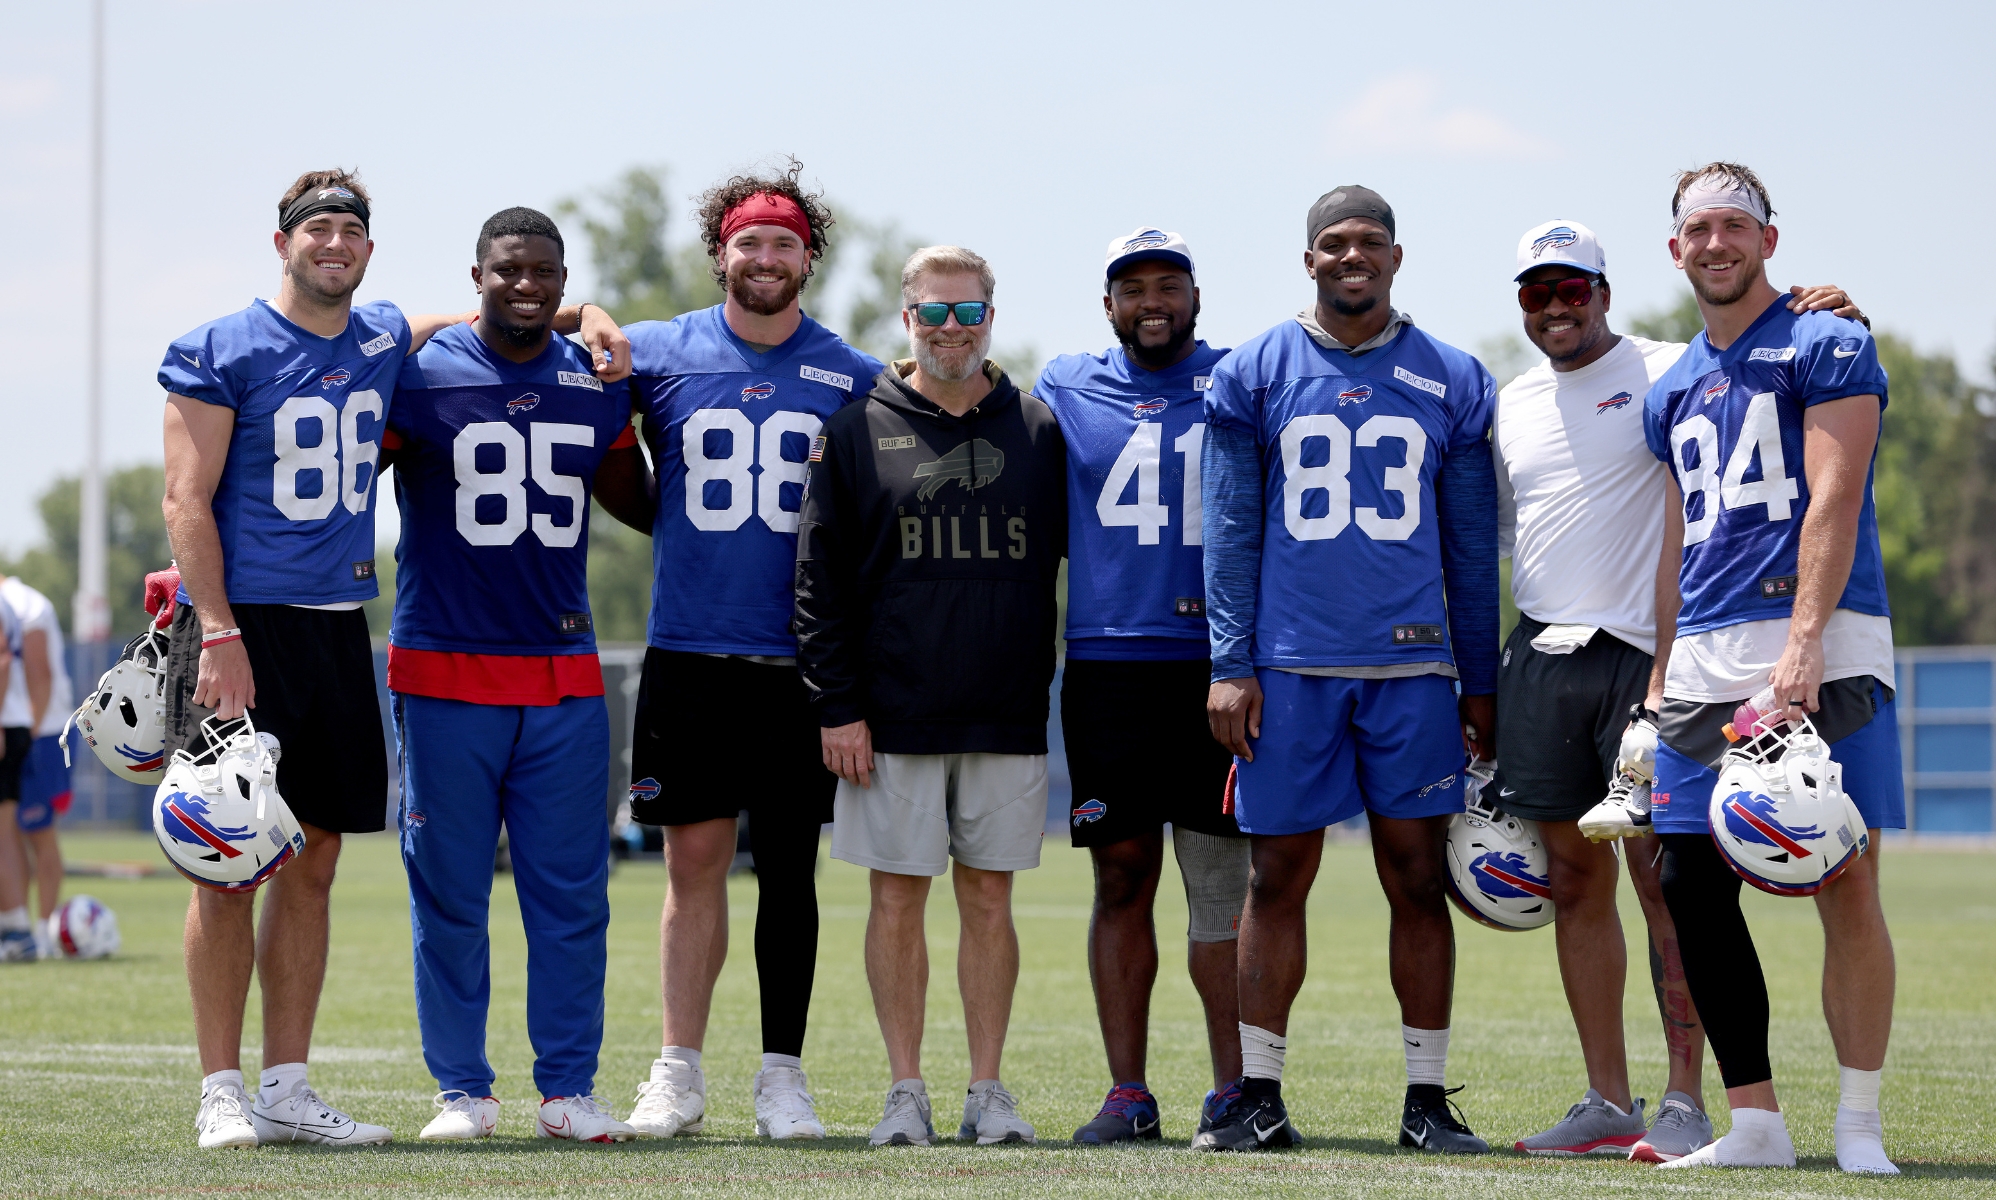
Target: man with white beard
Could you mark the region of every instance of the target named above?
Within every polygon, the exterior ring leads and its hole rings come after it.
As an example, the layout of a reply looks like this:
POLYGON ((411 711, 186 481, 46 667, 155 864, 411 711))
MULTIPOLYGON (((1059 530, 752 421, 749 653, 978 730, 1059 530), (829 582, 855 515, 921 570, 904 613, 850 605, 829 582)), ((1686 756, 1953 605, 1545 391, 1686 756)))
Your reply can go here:
POLYGON ((839 777, 831 854, 872 871, 865 964, 893 1078, 873 1145, 929 1145, 935 1136, 920 1060, 928 966, 923 917, 931 880, 950 867, 962 927, 958 969, 970 1054, 970 1087, 957 1137, 983 1144, 1034 1140, 999 1075, 1019 961, 1010 905, 1013 872, 1038 866, 1047 799, 1046 740, 1056 618, 1055 581, 1066 542, 1065 444, 1051 411, 989 362, 994 274, 983 258, 957 246, 916 251, 902 271, 903 316, 914 356, 879 373, 867 398, 830 416, 812 447, 799 528, 795 620, 799 666, 819 719, 825 765, 839 777))

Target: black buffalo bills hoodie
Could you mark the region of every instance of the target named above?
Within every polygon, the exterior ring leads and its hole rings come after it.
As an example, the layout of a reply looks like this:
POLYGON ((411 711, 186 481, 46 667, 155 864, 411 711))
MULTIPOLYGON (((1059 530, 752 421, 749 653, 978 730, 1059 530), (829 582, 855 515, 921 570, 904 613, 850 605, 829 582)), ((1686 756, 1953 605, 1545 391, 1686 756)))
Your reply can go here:
POLYGON ((900 754, 991 753, 1044 754, 1056 636, 1055 580, 1066 542, 1065 442, 1047 405, 1016 387, 994 363, 984 367, 994 386, 986 398, 961 418, 947 413, 903 382, 914 364, 904 360, 881 372, 868 396, 831 416, 812 446, 799 527, 795 619, 799 666, 822 727, 868 720, 875 750, 900 754))

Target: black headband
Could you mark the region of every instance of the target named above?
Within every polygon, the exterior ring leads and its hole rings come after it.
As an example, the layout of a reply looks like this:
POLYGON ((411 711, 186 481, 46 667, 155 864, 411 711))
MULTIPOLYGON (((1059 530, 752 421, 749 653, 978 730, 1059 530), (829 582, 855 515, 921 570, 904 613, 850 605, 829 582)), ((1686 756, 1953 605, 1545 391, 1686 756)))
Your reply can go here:
POLYGON ((365 228, 369 222, 369 209, 367 203, 354 192, 345 187, 329 186, 308 191, 296 199, 285 209, 280 222, 280 230, 287 233, 311 217, 330 212, 350 213, 358 217, 365 228))
POLYGON ((1382 225, 1391 237, 1396 237, 1394 216, 1390 205, 1377 193, 1357 185, 1345 185, 1337 188, 1319 198, 1308 212, 1306 248, 1312 248, 1317 236, 1324 228, 1354 217, 1372 220, 1382 225))

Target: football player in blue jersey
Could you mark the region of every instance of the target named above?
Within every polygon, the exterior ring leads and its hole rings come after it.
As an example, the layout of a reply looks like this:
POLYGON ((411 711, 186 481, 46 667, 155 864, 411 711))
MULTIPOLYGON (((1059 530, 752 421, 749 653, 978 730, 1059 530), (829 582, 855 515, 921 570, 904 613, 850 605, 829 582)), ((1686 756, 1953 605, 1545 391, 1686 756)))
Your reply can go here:
POLYGON ((1108 244, 1103 306, 1119 345, 1102 353, 1059 357, 1043 369, 1034 392, 1050 406, 1066 439, 1069 528, 1068 604, 1061 718, 1072 788, 1071 843, 1090 850, 1096 881, 1089 940, 1090 971, 1113 1084, 1099 1113, 1072 1136, 1075 1143, 1102 1144, 1161 1137, 1158 1103, 1145 1085, 1149 1006, 1159 962, 1152 912, 1163 866, 1163 829, 1168 823, 1188 899, 1188 966, 1205 1011, 1215 1080, 1200 1127, 1240 1072, 1235 942, 1248 878, 1248 845, 1221 802, 1231 757, 1209 734, 1204 703, 1212 671, 1204 603, 1200 487, 1205 391, 1213 367, 1227 353, 1195 338, 1199 295, 1189 249, 1180 235, 1146 227, 1108 244))
POLYGON ((1765 275, 1779 238, 1766 189, 1750 169, 1735 163, 1713 163, 1681 174, 1672 206, 1671 254, 1692 287, 1707 327, 1648 392, 1644 416, 1649 449, 1668 466, 1666 527, 1656 584, 1659 639, 1674 631, 1668 654, 1658 654, 1647 700, 1661 714, 1651 817, 1663 844, 1662 889, 1678 931, 1685 972, 1723 1078, 1734 1124, 1725 1137, 1663 1166, 1794 1166, 1795 1150, 1776 1100, 1768 1054, 1769 996, 1739 900, 1740 880, 1715 846, 1707 811, 1736 706, 1770 688, 1769 708, 1790 723, 1808 719, 1842 769, 1842 782, 1869 832, 1869 851, 1814 896, 1825 935, 1823 1003, 1842 1075, 1834 1143, 1844 1171, 1896 1174, 1881 1142, 1880 1079, 1890 1033, 1895 977, 1893 949, 1879 899, 1880 830, 1905 825, 1892 639, 1871 479, 1888 384, 1867 327, 1827 312, 1795 313, 1765 275))
POLYGON ((706 1084, 700 1057, 714 988, 728 945, 726 876, 735 853, 737 815, 746 808, 759 895, 755 934, 764 1051, 754 1087, 758 1133, 775 1139, 824 1136, 800 1065, 817 948, 816 863, 822 825, 830 820, 836 779, 822 762, 817 724, 798 673, 791 623, 798 523, 809 448, 825 419, 868 389, 882 366, 803 313, 798 299, 825 248, 831 213, 799 184, 795 161, 784 173, 736 176, 704 194, 698 219, 726 300, 712 308, 630 327, 636 374, 634 397, 657 474, 659 499, 653 531, 656 566, 647 649, 634 723, 631 798, 633 820, 666 826, 667 887, 661 924, 664 1044, 629 1121, 640 1133, 663 1138, 703 1130, 706 1084))
POLYGON ((417 1012, 426 1061, 441 1090, 423 1140, 467 1140, 491 1135, 500 1110, 485 1049, 490 983, 488 920, 493 860, 502 826, 507 830, 528 949, 527 1028, 536 1054, 537 1136, 606 1143, 636 1136, 595 1099, 593 1084, 603 1029, 608 895, 608 720, 585 580, 590 496, 635 529, 651 528, 650 477, 632 427, 627 385, 597 379, 584 349, 550 332, 567 276, 561 232, 543 213, 512 207, 489 218, 478 233, 472 277, 482 299, 479 320, 444 330, 406 360, 384 440, 403 517, 388 671, 402 770, 400 832, 411 897, 417 1012))
POLYGON ((1391 207, 1372 190, 1346 185, 1321 196, 1307 216, 1304 268, 1317 284, 1315 305, 1236 349, 1214 369, 1208 397, 1202 480, 1206 594, 1213 662, 1209 709, 1214 735, 1236 755, 1231 811, 1252 840, 1252 876, 1238 943, 1243 1074, 1237 1092, 1193 1144, 1201 1149, 1271 1149, 1298 1143, 1280 1093, 1288 1013, 1305 975, 1305 903, 1320 864, 1325 827, 1363 813, 1368 818, 1377 873, 1391 908, 1390 974, 1400 1007, 1408 1079, 1400 1144, 1438 1152, 1481 1153, 1489 1149, 1452 1112, 1444 1085, 1453 977, 1453 940, 1441 846, 1449 817, 1464 808, 1464 740, 1477 758, 1492 758, 1498 633, 1495 487, 1487 439, 1495 388, 1480 362, 1418 329, 1389 302, 1402 257, 1391 207))
MULTIPOLYGON (((203 326, 172 343, 157 375, 166 392, 164 515, 181 576, 167 665, 167 751, 201 749, 200 722, 212 715, 231 720, 254 708, 254 725, 280 739, 277 785, 306 833, 306 848, 268 884, 261 934, 252 928, 253 896, 195 888, 186 920, 185 957, 204 1078, 198 1133, 202 1147, 256 1145, 259 1139, 350 1145, 388 1141, 388 1129, 356 1122, 322 1101, 307 1083, 306 1059, 326 962, 329 894, 344 833, 379 831, 386 821, 386 759, 363 601, 375 597, 373 506, 381 437, 404 356, 458 317, 406 318, 393 303, 352 303, 372 255, 369 194, 352 173, 332 169, 301 175, 279 201, 274 247, 283 266, 277 296, 203 326), (253 1111, 244 1093, 239 1060, 243 1013, 253 966, 265 1000, 262 1081, 253 1111)), ((627 345, 606 314, 592 308, 585 333, 596 351, 624 357, 627 345)), ((585 320, 572 308, 559 315, 557 327, 573 331, 585 320)), ((605 357, 605 372, 628 368, 605 357)))

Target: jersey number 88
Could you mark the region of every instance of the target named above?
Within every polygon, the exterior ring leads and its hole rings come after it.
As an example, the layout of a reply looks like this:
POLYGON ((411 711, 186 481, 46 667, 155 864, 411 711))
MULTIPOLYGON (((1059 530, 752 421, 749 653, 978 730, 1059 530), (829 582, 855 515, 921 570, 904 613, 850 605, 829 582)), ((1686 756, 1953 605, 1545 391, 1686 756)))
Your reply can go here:
POLYGON ((781 506, 781 488, 785 482, 803 486, 808 464, 783 457, 784 434, 800 434, 805 444, 821 430, 823 419, 804 412, 775 411, 757 427, 744 413, 730 409, 699 409, 689 416, 682 429, 685 467, 684 508, 688 520, 698 530, 728 533, 741 527, 754 511, 773 533, 796 533, 800 514, 781 506), (708 507, 706 485, 711 482, 726 483, 728 499, 726 507, 708 507), (724 457, 708 457, 709 432, 726 432, 730 449, 724 457), (760 474, 751 471, 752 461, 760 474))

